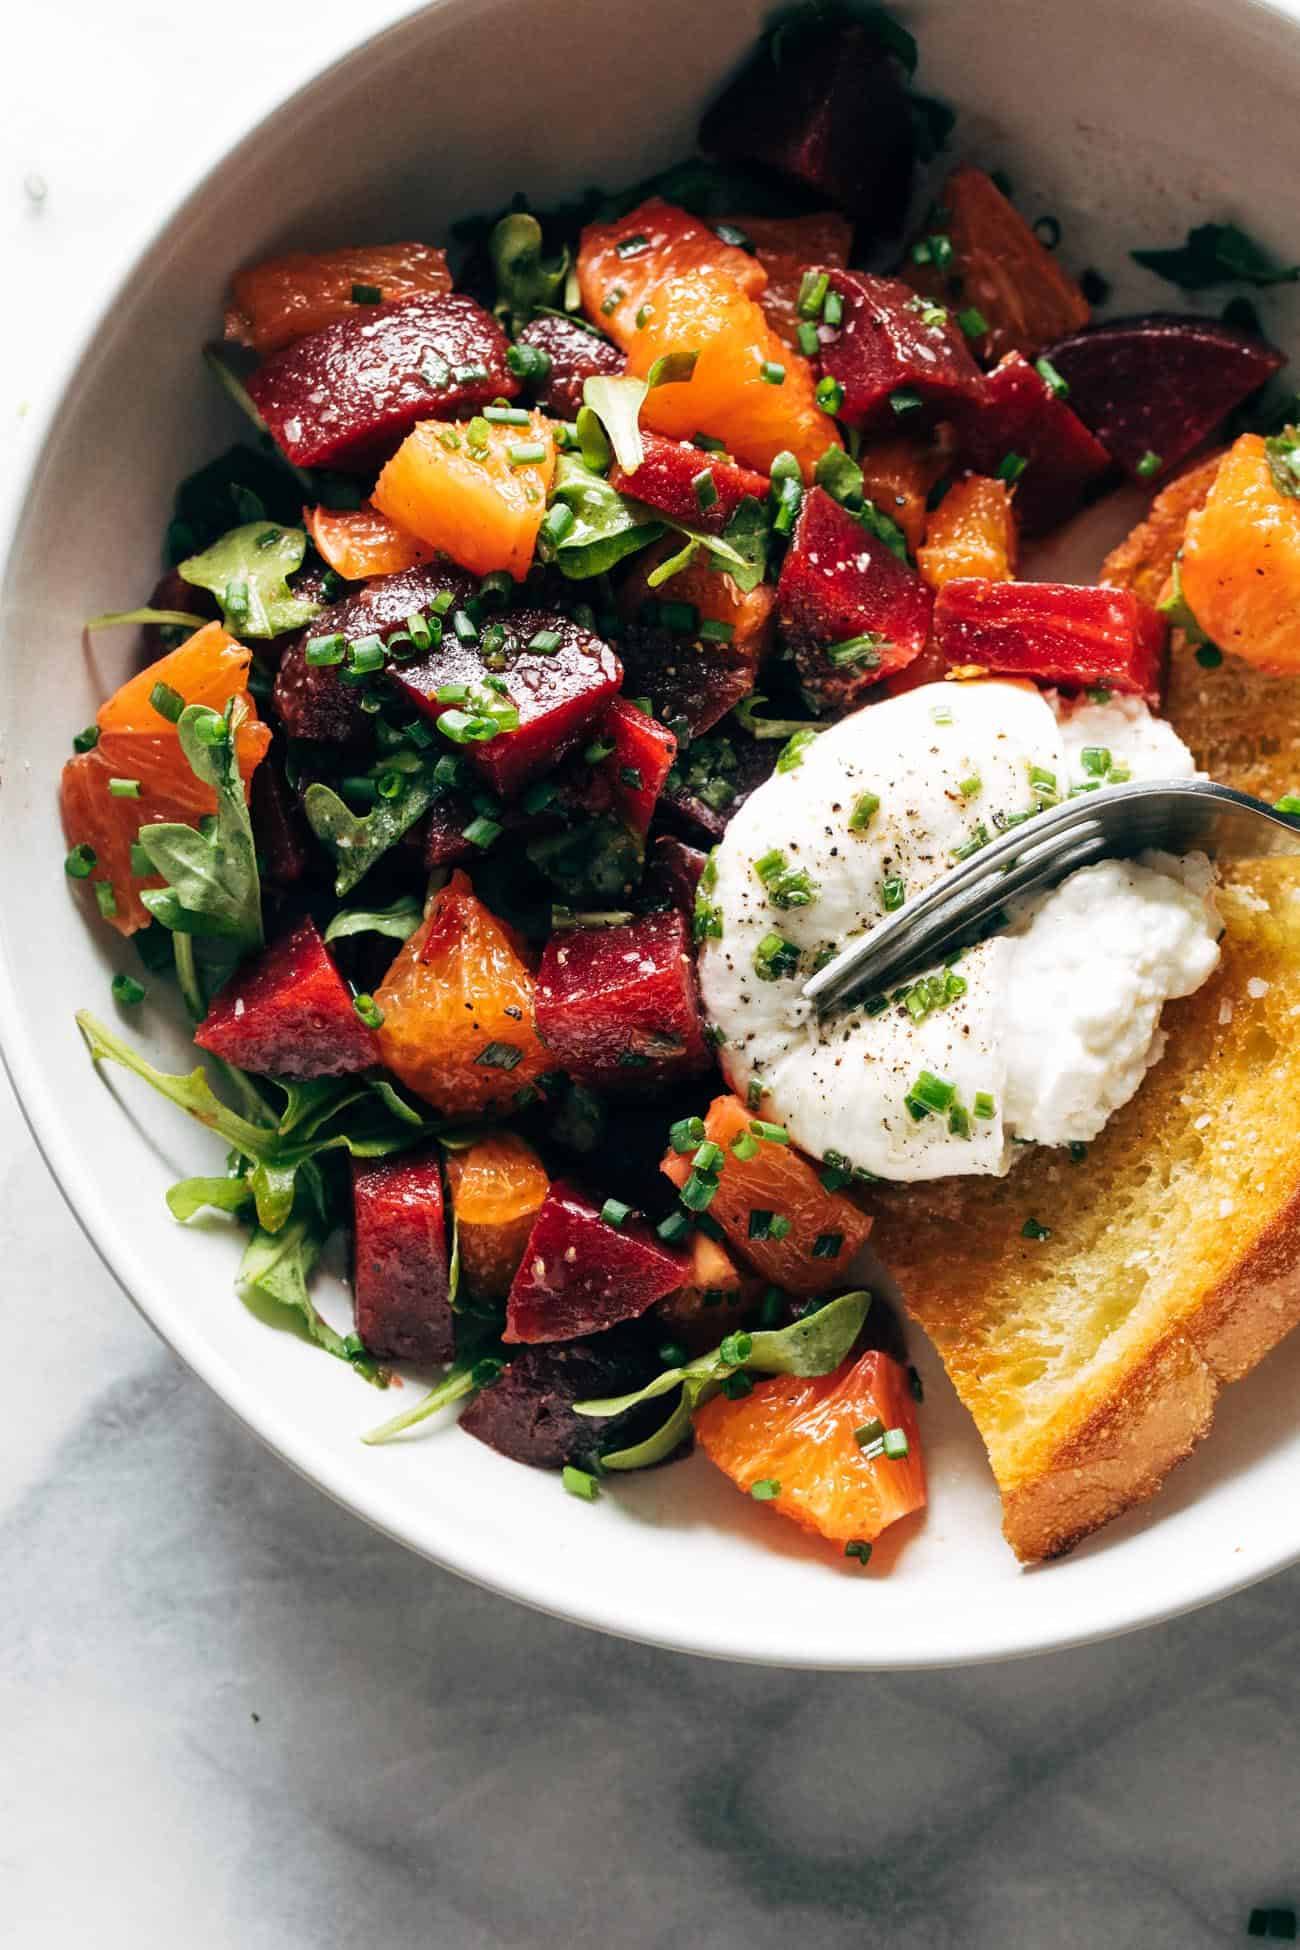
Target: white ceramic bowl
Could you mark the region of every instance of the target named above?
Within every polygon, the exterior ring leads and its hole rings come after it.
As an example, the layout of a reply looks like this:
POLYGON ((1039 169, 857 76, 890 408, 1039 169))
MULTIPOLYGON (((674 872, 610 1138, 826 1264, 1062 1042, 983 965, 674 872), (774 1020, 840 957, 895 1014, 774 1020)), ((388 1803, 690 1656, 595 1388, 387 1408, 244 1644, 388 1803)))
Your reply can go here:
MULTIPOLYGON (((751 0, 665 0, 634 12, 582 0, 444 0, 360 48, 265 120, 189 197, 101 314, 50 424, 13 539, 1 611, 0 1033, 25 1112, 70 1204, 126 1290, 179 1353, 274 1450, 336 1498, 402 1542, 505 1594, 613 1631, 707 1653, 792 1664, 900 1668, 990 1659, 1110 1634, 1222 1595, 1300 1556, 1298 1343, 1225 1396, 1212 1439, 1158 1500, 1055 1566, 1025 1574, 1001 1542, 996 1498, 978 1440, 933 1357, 920 1346, 932 1508, 879 1550, 870 1574, 836 1560, 738 1493, 702 1459, 620 1484, 590 1508, 447 1426, 408 1444, 367 1450, 358 1433, 395 1408, 330 1359, 252 1318, 231 1292, 239 1244, 229 1228, 181 1229, 168 1218, 162 1192, 181 1173, 213 1168, 214 1144, 131 1081, 94 1075, 72 1021, 82 1004, 106 1013, 117 939, 86 922, 64 876, 54 788, 72 733, 127 670, 126 634, 99 636, 92 665, 78 649, 82 619, 146 593, 175 482, 237 431, 197 361, 216 326, 227 272, 270 248, 411 235, 439 240, 454 217, 493 208, 521 184, 543 205, 595 182, 626 182, 688 150, 700 106, 752 39, 762 9, 751 0)), ((1071 262, 1098 264, 1136 304, 1168 304, 1170 290, 1124 269, 1129 246, 1180 239, 1189 222, 1233 214, 1292 257, 1299 248, 1291 187, 1300 175, 1300 40, 1291 11, 1207 0, 1006 0, 996 11, 928 0, 902 9, 922 42, 921 85, 960 107, 954 153, 1009 170, 1024 208, 1060 217, 1071 262)), ((185 1036, 151 1007, 131 1026, 162 1063, 189 1067, 185 1036)), ((1288 293, 1264 299, 1265 320, 1283 343, 1300 344, 1288 293)))

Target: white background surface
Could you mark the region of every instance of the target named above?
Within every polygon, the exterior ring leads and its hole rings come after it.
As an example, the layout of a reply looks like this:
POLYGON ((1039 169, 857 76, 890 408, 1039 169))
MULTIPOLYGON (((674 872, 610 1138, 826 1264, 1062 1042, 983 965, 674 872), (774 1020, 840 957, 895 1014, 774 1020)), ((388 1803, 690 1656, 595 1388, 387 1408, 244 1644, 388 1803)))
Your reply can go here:
MULTIPOLYGON (((159 1345, 108 1280, 64 1208, 6 1092, 0 1100, 0 1274, 6 1357, 0 1368, 0 1942, 27 1950, 184 1944, 198 1950, 326 1950, 363 1943, 480 1947, 845 1945, 1210 1945, 1241 1939, 1249 1907, 1300 1896, 1300 1759, 1295 1738, 1298 1572, 1153 1634, 1018 1666, 902 1679, 800 1676, 727 1668, 605 1641, 484 1596, 380 1540, 276 1464, 159 1345)), ((27 460, 26 408, 43 401, 86 314, 195 165, 358 31, 356 8, 233 0, 211 12, 59 0, 10 20, 0 42, 0 463, 10 475, 27 460), (23 187, 34 171, 48 191, 37 205, 23 187)), ((371 6, 367 27, 398 12, 371 6)))

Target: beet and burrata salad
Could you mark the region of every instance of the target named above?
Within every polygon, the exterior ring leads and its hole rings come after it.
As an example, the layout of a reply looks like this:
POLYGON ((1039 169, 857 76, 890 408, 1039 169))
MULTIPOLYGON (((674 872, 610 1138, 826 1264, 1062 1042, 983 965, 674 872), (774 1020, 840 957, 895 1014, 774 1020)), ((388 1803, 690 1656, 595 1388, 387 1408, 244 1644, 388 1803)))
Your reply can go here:
MULTIPOLYGON (((890 1311, 854 1283, 875 1180, 1006 1170, 1015 1142, 1077 1142, 1143 1074, 1043 1112, 1027 1057, 970 1031, 988 970, 964 957, 817 1030, 800 986, 847 939, 999 831, 1067 795, 1180 762, 1158 712, 1168 629, 1192 623, 1179 575, 1098 587, 1017 580, 1018 552, 1125 479, 1161 490, 1283 364, 1239 297, 1228 321, 1169 312, 1095 324, 1100 275, 1066 268, 1068 239, 996 172, 934 164, 954 118, 914 88, 915 44, 887 14, 803 9, 772 30, 703 117, 699 156, 625 193, 465 222, 448 240, 284 254, 237 271, 213 368, 254 430, 181 484, 149 606, 94 619, 141 628, 139 669, 77 737, 61 783, 69 880, 140 958, 111 983, 122 1025, 174 980, 203 1060, 187 1075, 162 1074, 114 1029, 80 1018, 93 1058, 128 1068, 213 1131, 227 1155, 167 1194, 178 1222, 216 1211, 248 1226, 239 1291, 382 1389, 402 1374, 408 1407, 365 1438, 385 1442, 458 1401, 464 1432, 593 1500, 623 1472, 671 1462, 698 1445, 742 1490, 864 1564, 880 1531, 925 1504, 917 1383, 890 1311), (310 1292, 315 1261, 338 1230, 351 1249, 351 1331, 322 1314, 310 1292)), ((1169 926, 1165 994, 1188 993, 1213 962, 1205 888, 1093 883, 1078 932, 1159 911, 1169 926)), ((1184 288, 1284 274, 1239 228, 1206 224, 1177 249, 1137 255, 1184 288)), ((1287 436, 1269 443, 1273 472, 1295 460, 1287 436)))

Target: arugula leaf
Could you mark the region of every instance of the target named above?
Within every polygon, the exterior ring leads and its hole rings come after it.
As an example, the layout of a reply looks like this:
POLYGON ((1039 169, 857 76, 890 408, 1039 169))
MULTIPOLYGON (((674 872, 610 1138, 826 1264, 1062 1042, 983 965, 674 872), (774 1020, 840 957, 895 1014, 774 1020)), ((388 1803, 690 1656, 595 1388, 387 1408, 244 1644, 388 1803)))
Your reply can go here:
POLYGON ((422 1132, 428 1128, 429 1121, 423 1113, 410 1104, 388 1080, 383 1078, 371 1078, 368 1086, 390 1115, 399 1121, 412 1126, 422 1132))
POLYGON ((549 264, 543 257, 543 231, 539 220, 523 209, 503 216, 492 229, 487 246, 496 282, 495 314, 515 333, 529 322, 537 308, 555 304, 562 295, 571 257, 566 247, 549 264))
POLYGON ((222 606, 226 628, 239 639, 270 638, 282 632, 300 628, 321 612, 323 605, 291 591, 286 578, 302 567, 307 545, 306 530, 257 520, 229 530, 206 550, 179 562, 177 572, 189 584, 209 590, 222 606))
POLYGON ((817 461, 814 470, 814 483, 822 487, 903 563, 909 562, 906 538, 898 524, 880 510, 865 494, 865 483, 862 469, 848 453, 838 448, 828 448, 817 461))
POLYGON ((251 1189, 245 1177, 213 1177, 197 1176, 178 1181, 170 1187, 165 1196, 170 1211, 177 1222, 186 1223, 203 1210, 216 1210, 232 1213, 243 1211, 253 1199, 251 1189))
MULTIPOLYGON (((1170 587, 1167 595, 1157 603, 1157 608, 1168 620, 1171 627, 1181 630, 1192 647, 1201 647, 1210 641, 1197 621, 1186 599, 1182 584, 1180 550, 1175 556, 1171 566, 1170 587)), ((1300 492, 1300 484, 1288 491, 1293 493, 1300 492)))
POLYGON ((1243 282, 1260 288, 1300 280, 1300 265, 1283 266, 1271 253, 1235 224, 1208 223, 1190 228, 1184 245, 1178 248, 1131 251, 1134 261, 1184 290, 1197 291, 1228 282, 1243 282))
POLYGON ((191 634, 204 627, 206 621, 204 617, 187 612, 142 607, 124 612, 106 612, 88 619, 84 627, 90 631, 127 625, 183 627, 191 634))
POLYGON ((275 1158, 280 1141, 274 1131, 251 1122, 218 1100, 201 1065, 185 1076, 159 1071, 129 1045, 85 1010, 77 1012, 75 1019, 95 1063, 114 1062, 148 1082, 152 1088, 200 1122, 249 1159, 262 1160, 275 1158))
POLYGON ((786 1328, 730 1336, 716 1349, 684 1365, 666 1370, 640 1389, 624 1396, 574 1403, 574 1412, 587 1418, 609 1418, 680 1389, 679 1399, 663 1425, 643 1442, 601 1457, 605 1469, 628 1470, 643 1468, 667 1458, 686 1434, 694 1408, 715 1393, 727 1376, 739 1369, 767 1375, 782 1374, 805 1377, 826 1374, 838 1366, 853 1346, 871 1303, 870 1293, 860 1289, 841 1296, 786 1328))
POLYGON ((604 477, 587 466, 581 457, 570 452, 558 456, 551 500, 565 503, 575 515, 574 524, 556 550, 555 564, 568 579, 585 579, 606 573, 627 556, 657 541, 666 531, 666 525, 660 517, 621 496, 604 477))
POLYGON ((757 740, 786 739, 806 730, 820 730, 819 726, 809 721, 777 718, 766 718, 758 716, 758 707, 769 701, 763 694, 754 693, 740 702, 734 709, 734 716, 745 731, 757 740))
MULTIPOLYGON (((362 1441, 369 1446, 382 1444, 424 1421, 441 1409, 480 1391, 498 1378, 504 1369, 505 1363, 500 1357, 481 1348, 468 1350, 450 1365, 441 1381, 436 1384, 412 1407, 362 1436, 362 1441)), ((497 1343, 490 1341, 483 1345, 492 1348, 497 1343)))
POLYGON ((345 896, 441 795, 429 769, 406 775, 400 795, 394 800, 380 800, 365 816, 356 815, 332 789, 318 782, 309 786, 303 800, 304 811, 313 831, 333 856, 338 869, 335 885, 336 896, 345 896))
POLYGON ((1272 479, 1279 492, 1290 498, 1300 497, 1300 428, 1288 426, 1265 440, 1265 448, 1272 479))
POLYGON ((292 1212, 297 1186, 299 1164, 265 1160, 257 1163, 249 1175, 249 1184, 255 1200, 258 1225, 268 1233, 280 1233, 292 1212))
POLYGON ((154 871, 168 882, 166 889, 145 891, 140 898, 152 914, 174 933, 220 935, 244 951, 260 947, 263 940, 259 878, 251 824, 236 749, 237 712, 224 717, 203 705, 189 705, 182 713, 177 726, 181 749, 197 779, 212 788, 217 798, 216 824, 209 837, 190 825, 168 822, 143 825, 137 841, 154 871))
POLYGON ((321 1315, 311 1300, 307 1283, 326 1238, 325 1228, 300 1215, 273 1237, 261 1229, 255 1230, 243 1255, 236 1282, 245 1301, 287 1309, 296 1316, 309 1338, 376 1386, 387 1387, 390 1374, 366 1354, 354 1337, 342 1338, 321 1315))
POLYGON ((595 375, 586 379, 583 390, 584 405, 601 421, 619 465, 631 473, 644 462, 644 448, 639 421, 640 412, 649 388, 645 380, 631 376, 595 375))
POLYGON ((706 538, 705 544, 717 558, 721 559, 738 588, 748 594, 762 581, 766 572, 770 539, 770 529, 766 510, 756 498, 747 495, 740 502, 719 538, 706 538))
POLYGON ((365 908, 341 909, 333 918, 325 930, 323 938, 326 943, 363 933, 374 932, 404 942, 419 924, 423 913, 422 904, 414 895, 398 896, 387 908, 365 908))

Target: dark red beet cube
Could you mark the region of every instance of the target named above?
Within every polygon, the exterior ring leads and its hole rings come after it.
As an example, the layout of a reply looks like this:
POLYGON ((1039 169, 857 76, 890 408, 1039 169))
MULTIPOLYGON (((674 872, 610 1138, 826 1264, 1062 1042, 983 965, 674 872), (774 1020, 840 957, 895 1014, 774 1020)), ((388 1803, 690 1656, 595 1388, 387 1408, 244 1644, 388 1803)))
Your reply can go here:
POLYGON ((754 57, 705 114, 699 135, 706 153, 768 168, 855 217, 862 240, 895 234, 902 224, 910 191, 914 152, 912 116, 902 69, 867 26, 846 20, 825 21, 799 29, 792 23, 764 40, 754 57))
POLYGON ((299 806, 285 779, 281 754, 273 748, 256 768, 250 785, 249 802, 256 851, 262 880, 282 889, 294 885, 305 873, 308 861, 308 833, 299 806))
POLYGON ((635 470, 625 470, 616 463, 610 475, 611 484, 624 494, 638 500, 674 521, 719 535, 746 497, 764 501, 771 486, 767 477, 724 456, 707 453, 686 440, 675 440, 644 432, 644 460, 635 470))
POLYGON ((787 645, 792 646, 804 691, 814 711, 841 714, 859 705, 873 685, 909 664, 925 648, 934 596, 916 572, 819 486, 805 495, 777 585, 779 623, 787 645), (858 643, 864 637, 876 639, 875 643, 858 643))
POLYGON ((232 975, 215 995, 206 1019, 194 1032, 196 1044, 240 1068, 298 1080, 347 1074, 367 1069, 378 1060, 372 1035, 357 1016, 350 995, 311 919, 306 920, 232 975))
POLYGON ((623 698, 616 699, 594 734, 599 745, 613 744, 613 750, 598 762, 598 769, 608 782, 612 805, 627 826, 644 838, 677 750, 677 739, 665 726, 623 698))
POLYGON ((427 1363, 450 1361, 454 1352, 454 1318, 450 1300, 444 1197, 438 1146, 389 1158, 351 1162, 354 1215, 354 1301, 356 1330, 368 1350, 382 1358, 427 1363))
POLYGON ((1012 352, 987 376, 982 402, 962 415, 958 430, 960 456, 973 471, 994 477, 1011 455, 1028 463, 1015 482, 1014 505, 1018 524, 1025 535, 1038 535, 1050 530, 1078 511, 1088 494, 1111 469, 1110 455, 1079 418, 1019 352, 1012 352))
POLYGON ((537 1031, 560 1067, 580 1081, 624 1094, 638 1095, 669 1080, 702 1072, 712 1061, 704 1037, 688 928, 680 912, 651 913, 619 926, 557 931, 548 941, 538 973, 535 998, 537 1031))
POLYGON ((496 793, 507 798, 574 749, 604 714, 620 688, 623 667, 606 642, 571 619, 542 609, 520 608, 501 618, 505 639, 489 673, 476 643, 462 643, 451 629, 445 629, 439 647, 393 670, 393 679, 420 711, 435 722, 449 708, 472 714, 474 695, 483 694, 484 678, 490 676, 505 689, 496 694, 519 710, 519 725, 484 742, 469 742, 463 749, 496 793), (438 691, 465 685, 470 696, 438 698, 438 691), (545 647, 528 647, 539 636, 545 647))
POLYGON ((506 364, 507 341, 499 324, 486 310, 464 294, 451 293, 380 305, 340 320, 286 346, 259 366, 248 381, 249 394, 281 450, 293 465, 371 472, 383 464, 417 422, 516 395, 520 386, 506 364))
POLYGON ((615 1418, 595 1419, 575 1414, 574 1402, 609 1398, 636 1391, 662 1369, 649 1323, 634 1322, 602 1332, 596 1340, 524 1348, 499 1379, 477 1395, 460 1418, 459 1428, 516 1462, 543 1469, 561 1469, 567 1462, 589 1467, 603 1451, 632 1444, 652 1432, 664 1418, 661 1402, 650 1402, 615 1418))
POLYGON ((647 867, 645 887, 648 897, 656 903, 673 908, 684 916, 689 926, 692 922, 699 883, 708 857, 705 852, 670 834, 660 834, 656 838, 647 867))
POLYGON ((1072 688, 1100 687, 1144 697, 1153 708, 1160 707, 1168 633, 1165 618, 1129 590, 970 578, 951 581, 940 591, 934 611, 934 638, 949 665, 979 665, 990 671, 1072 688))
POLYGON ((342 675, 339 664, 314 666, 306 661, 306 645, 315 638, 340 635, 350 644, 374 634, 386 642, 414 612, 425 612, 436 597, 450 595, 458 605, 474 594, 475 580, 452 568, 428 566, 372 579, 319 614, 284 654, 274 685, 273 705, 287 735, 296 739, 362 749, 374 742, 373 719, 360 707, 361 689, 342 675))
POLYGON ((710 848, 720 840, 730 820, 754 791, 772 775, 784 741, 755 739, 732 725, 724 731, 714 731, 693 741, 680 758, 665 787, 658 809, 658 818, 671 831, 692 845, 710 848))
POLYGON ((755 688, 759 659, 756 646, 736 638, 725 643, 669 630, 657 621, 657 605, 651 604, 628 624, 618 643, 625 670, 625 690, 649 699, 656 716, 680 736, 694 738, 707 731, 755 688))
POLYGON ((538 405, 549 413, 572 422, 584 403, 583 389, 587 378, 604 375, 615 376, 625 371, 626 355, 615 345, 572 319, 544 316, 534 319, 517 335, 521 344, 530 345, 545 353, 552 363, 547 377, 532 388, 538 405))
POLYGON ((1108 322, 1075 334, 1050 348, 1047 355, 1070 388, 1070 405, 1119 464, 1134 478, 1147 482, 1167 474, 1214 433, 1226 416, 1285 364, 1285 355, 1259 337, 1211 319, 1172 314, 1150 314, 1108 322), (1148 455, 1158 456, 1159 467, 1147 460, 1148 455))
POLYGON ((838 416, 850 425, 902 433, 942 417, 949 418, 980 402, 985 382, 955 316, 898 280, 834 268, 829 274, 831 287, 843 302, 843 321, 833 334, 823 331, 822 372, 840 383, 844 396, 838 416))
POLYGON ((686 1283, 689 1265, 687 1254, 663 1244, 645 1224, 632 1216, 616 1228, 572 1184, 553 1182, 536 1219, 508 1298, 504 1339, 508 1344, 568 1341, 643 1315, 654 1302, 686 1283))

